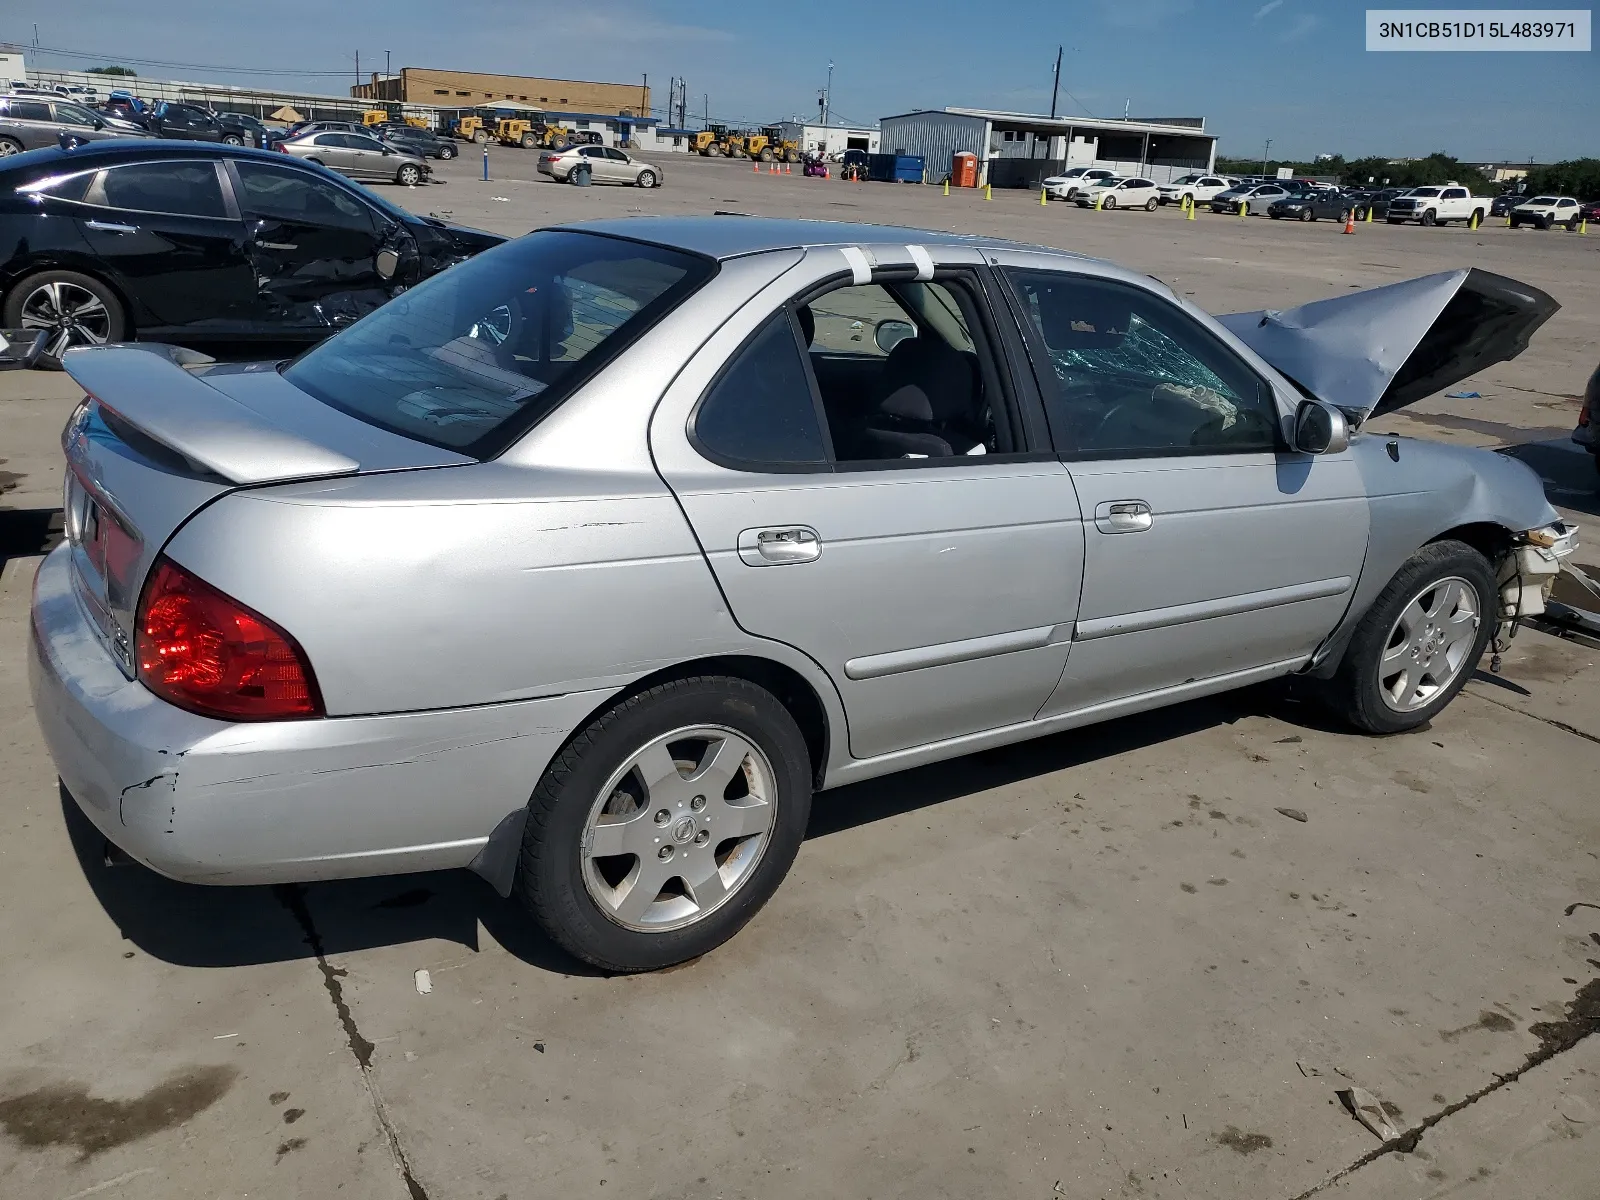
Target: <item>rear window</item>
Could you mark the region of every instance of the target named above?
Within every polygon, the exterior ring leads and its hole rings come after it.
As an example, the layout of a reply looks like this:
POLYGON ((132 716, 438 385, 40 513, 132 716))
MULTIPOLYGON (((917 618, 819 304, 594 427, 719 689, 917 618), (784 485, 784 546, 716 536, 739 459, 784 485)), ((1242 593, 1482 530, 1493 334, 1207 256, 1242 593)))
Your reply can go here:
POLYGON ((532 234, 461 263, 397 298, 299 358, 285 370, 285 376, 299 388, 349 415, 411 438, 484 459, 499 452, 716 273, 714 262, 665 248, 586 233, 546 231, 532 234))

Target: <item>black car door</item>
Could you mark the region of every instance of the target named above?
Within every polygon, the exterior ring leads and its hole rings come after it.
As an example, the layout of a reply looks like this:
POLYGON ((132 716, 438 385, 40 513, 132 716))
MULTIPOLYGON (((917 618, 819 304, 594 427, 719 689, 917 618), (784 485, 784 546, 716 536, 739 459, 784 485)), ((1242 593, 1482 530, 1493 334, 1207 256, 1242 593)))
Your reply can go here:
POLYGON ((245 225, 248 252, 256 275, 255 318, 263 333, 318 335, 350 323, 385 302, 415 270, 416 248, 408 228, 385 217, 348 188, 309 169, 234 158, 229 163, 245 225))
POLYGON ((167 161, 120 164, 100 171, 74 210, 82 235, 112 278, 161 327, 225 333, 248 321, 254 293, 252 268, 245 250, 245 226, 228 202, 218 163, 206 159, 167 161))

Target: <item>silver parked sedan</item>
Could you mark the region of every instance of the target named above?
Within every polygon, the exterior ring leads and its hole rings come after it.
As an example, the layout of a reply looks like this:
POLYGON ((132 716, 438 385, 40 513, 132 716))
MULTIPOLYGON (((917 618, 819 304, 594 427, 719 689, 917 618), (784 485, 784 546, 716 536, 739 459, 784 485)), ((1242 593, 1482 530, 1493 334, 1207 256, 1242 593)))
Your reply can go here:
POLYGON ((385 181, 411 186, 428 181, 432 173, 431 166, 420 155, 383 143, 367 134, 335 131, 314 131, 283 141, 280 147, 285 152, 310 162, 319 163, 349 177, 360 180, 385 181))
POLYGON ((468 867, 521 898, 546 931, 575 954, 614 971, 656 968, 707 952, 749 921, 779 885, 801 844, 813 791, 1281 676, 1307 675, 1356 727, 1392 733, 1434 718, 1461 688, 1491 637, 1535 611, 1572 538, 1525 465, 1487 451, 1360 433, 1360 423, 1516 354, 1556 305, 1538 290, 1475 270, 1456 271, 1285 311, 1212 319, 1148 276, 1061 252, 920 230, 733 217, 601 221, 537 232, 473 258, 406 293, 286 366, 212 364, 158 346, 79 349, 65 363, 89 394, 67 425, 66 542, 42 563, 33 594, 31 684, 38 716, 65 788, 109 840, 156 871, 191 882, 255 883, 468 867))
POLYGON ((580 167, 588 170, 592 183, 622 183, 652 189, 664 182, 664 174, 660 167, 633 158, 623 151, 610 146, 585 145, 541 151, 537 170, 561 182, 573 182, 575 173, 580 167))

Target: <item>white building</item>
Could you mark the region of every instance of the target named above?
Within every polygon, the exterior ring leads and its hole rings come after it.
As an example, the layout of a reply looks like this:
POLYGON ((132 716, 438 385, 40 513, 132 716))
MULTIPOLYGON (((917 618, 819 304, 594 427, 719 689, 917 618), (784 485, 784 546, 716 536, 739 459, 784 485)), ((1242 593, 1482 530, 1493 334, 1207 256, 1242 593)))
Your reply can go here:
POLYGON ((873 154, 880 151, 880 131, 875 128, 862 128, 795 121, 779 122, 782 139, 797 141, 803 153, 820 149, 826 154, 833 154, 856 148, 873 154))
POLYGON ((28 76, 24 54, 20 51, 13 49, 0 50, 0 86, 28 83, 28 76))
POLYGON ((929 181, 941 180, 950 170, 952 157, 960 151, 979 156, 979 186, 1039 188, 1041 180, 1070 166, 1100 166, 1123 174, 1144 176, 1162 184, 1186 172, 1213 170, 1217 138, 1204 132, 1204 118, 1117 119, 1052 117, 994 110, 949 108, 919 111, 883 118, 880 123, 882 150, 925 157, 929 181))

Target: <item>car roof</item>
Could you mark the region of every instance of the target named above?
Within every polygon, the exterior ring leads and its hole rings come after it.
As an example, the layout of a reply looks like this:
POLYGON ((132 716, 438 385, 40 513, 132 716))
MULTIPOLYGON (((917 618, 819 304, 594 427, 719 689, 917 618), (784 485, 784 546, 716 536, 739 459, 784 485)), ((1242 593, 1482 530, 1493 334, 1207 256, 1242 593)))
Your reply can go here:
POLYGON ((219 143, 150 138, 118 138, 84 143, 71 149, 45 147, 0 160, 0 170, 23 163, 39 165, 52 164, 68 169, 77 164, 118 161, 130 158, 148 159, 153 155, 174 158, 245 158, 280 164, 285 160, 281 153, 219 143))
POLYGON ((1032 250, 1078 258, 1084 257, 1067 251, 977 235, 949 233, 916 228, 801 219, 757 217, 732 215, 612 218, 565 224, 560 229, 622 237, 666 246, 721 260, 770 251, 808 247, 884 244, 990 246, 1032 250))

